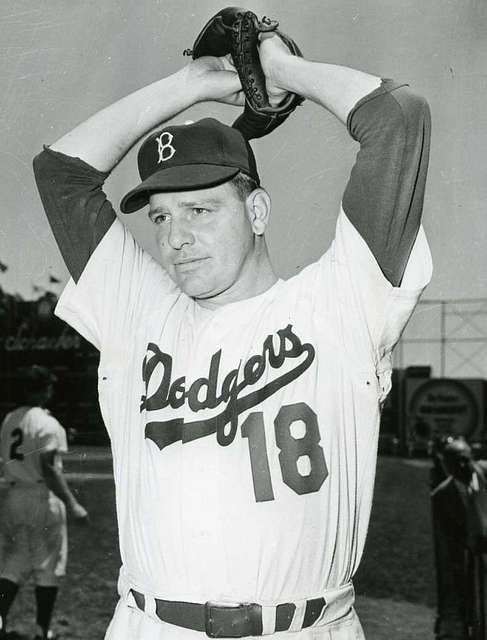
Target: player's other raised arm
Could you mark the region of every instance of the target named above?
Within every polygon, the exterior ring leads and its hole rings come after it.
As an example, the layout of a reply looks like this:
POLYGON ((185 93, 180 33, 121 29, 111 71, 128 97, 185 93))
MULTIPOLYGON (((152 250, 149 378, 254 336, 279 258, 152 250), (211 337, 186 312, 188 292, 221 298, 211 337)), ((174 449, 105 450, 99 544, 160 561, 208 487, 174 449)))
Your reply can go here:
POLYGON ((133 145, 149 131, 199 101, 210 100, 239 104, 241 86, 237 74, 221 59, 209 57, 192 62, 175 73, 138 90, 103 109, 62 137, 34 158, 34 171, 41 198, 56 239, 73 279, 78 280, 89 258, 115 218, 115 214, 102 189, 105 180, 111 171, 133 145))
POLYGON ((240 101, 238 96, 241 86, 237 74, 221 59, 208 57, 201 60, 192 62, 175 73, 142 88, 117 101, 94 115, 58 140, 51 148, 71 156, 76 156, 103 172, 110 172, 134 144, 153 128, 173 117, 197 102, 208 100, 220 100, 225 102, 236 103, 240 101))
POLYGON ((267 36, 260 45, 261 60, 271 92, 280 89, 295 92, 317 103, 327 109, 346 125, 352 137, 360 143, 360 149, 343 197, 343 207, 346 214, 368 245, 387 280, 395 286, 400 285, 420 224, 429 155, 430 129, 430 117, 428 105, 422 97, 416 95, 407 87, 354 69, 323 63, 310 62, 291 55, 277 36, 267 36))

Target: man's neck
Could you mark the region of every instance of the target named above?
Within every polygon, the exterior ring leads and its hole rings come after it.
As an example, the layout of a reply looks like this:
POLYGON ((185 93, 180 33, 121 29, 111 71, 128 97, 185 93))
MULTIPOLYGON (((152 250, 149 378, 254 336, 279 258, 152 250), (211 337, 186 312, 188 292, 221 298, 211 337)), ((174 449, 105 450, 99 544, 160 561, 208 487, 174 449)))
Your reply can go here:
POLYGON ((253 298, 265 292, 273 286, 278 280, 271 263, 268 255, 267 248, 260 254, 255 262, 248 268, 243 270, 242 276, 228 289, 215 296, 208 298, 196 298, 195 300, 199 306, 206 309, 213 310, 229 304, 253 298))

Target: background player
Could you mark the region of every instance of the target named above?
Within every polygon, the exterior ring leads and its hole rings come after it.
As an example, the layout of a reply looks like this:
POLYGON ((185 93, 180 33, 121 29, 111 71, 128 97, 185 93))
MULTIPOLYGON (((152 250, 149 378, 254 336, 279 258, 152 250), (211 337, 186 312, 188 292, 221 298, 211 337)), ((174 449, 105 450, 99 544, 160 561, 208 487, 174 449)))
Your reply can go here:
POLYGON ((8 490, 0 517, 0 638, 7 637, 7 615, 21 584, 33 571, 36 585, 35 591, 37 610, 37 640, 44 640, 55 637, 49 629, 58 589, 59 578, 65 574, 67 549, 66 507, 75 521, 86 521, 88 514, 71 492, 63 475, 61 455, 67 451, 66 435, 64 429, 45 407, 52 396, 55 377, 47 368, 34 365, 25 372, 23 383, 24 403, 4 418, 0 432, 0 453, 3 460, 3 472, 8 485, 8 490))
MULTIPOLYGON (((270 210, 270 196, 260 186, 252 152, 239 133, 212 120, 181 127, 165 126, 147 139, 138 154, 142 183, 123 198, 122 209, 129 213, 149 203, 164 270, 139 248, 118 220, 102 189, 103 181, 131 146, 154 127, 204 99, 239 103, 241 85, 225 60, 205 57, 113 104, 73 130, 35 160, 35 171, 45 208, 72 277, 57 312, 100 349, 100 402, 113 447, 122 566, 119 587, 121 598, 106 638, 198 638, 206 630, 208 634, 254 636, 283 631, 305 638, 363 638, 353 607, 352 578, 362 555, 372 496, 380 406, 390 387, 391 351, 431 274, 430 254, 420 224, 429 147, 429 113, 425 102, 404 87, 352 69, 298 59, 274 36, 261 41, 260 54, 270 96, 278 101, 285 91, 297 92, 333 113, 362 145, 345 194, 334 243, 321 259, 285 283, 273 273, 264 238, 270 210)), ((296 224, 306 224, 306 212, 296 212, 296 224)), ((304 152, 295 140, 296 154, 304 152)))

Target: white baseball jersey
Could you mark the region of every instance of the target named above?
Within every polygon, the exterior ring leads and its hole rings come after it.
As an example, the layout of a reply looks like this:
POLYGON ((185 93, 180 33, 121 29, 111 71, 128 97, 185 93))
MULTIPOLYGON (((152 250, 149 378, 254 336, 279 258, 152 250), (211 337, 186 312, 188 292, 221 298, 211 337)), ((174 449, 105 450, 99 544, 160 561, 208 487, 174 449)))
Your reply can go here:
POLYGON ((58 304, 57 313, 100 349, 99 386, 100 406, 112 442, 123 577, 136 590, 170 600, 274 603, 314 597, 350 581, 361 559, 370 514, 381 404, 390 388, 391 352, 431 274, 431 257, 422 228, 417 236, 401 286, 395 289, 384 277, 366 243, 341 210, 334 242, 322 258, 288 281, 279 280, 263 294, 208 312, 175 287, 163 269, 140 248, 120 222, 114 222, 92 255, 77 284, 70 280, 58 304))
MULTIPOLYGON (((41 471, 40 454, 48 450, 67 451, 67 443, 65 430, 55 418, 45 409, 39 407, 21 406, 10 413, 5 417, 0 430, 0 455, 3 460, 3 466, 4 476, 8 482, 16 482, 24 484, 35 484, 43 480, 41 471)), ((56 462, 61 468, 62 462, 60 458, 56 462)))

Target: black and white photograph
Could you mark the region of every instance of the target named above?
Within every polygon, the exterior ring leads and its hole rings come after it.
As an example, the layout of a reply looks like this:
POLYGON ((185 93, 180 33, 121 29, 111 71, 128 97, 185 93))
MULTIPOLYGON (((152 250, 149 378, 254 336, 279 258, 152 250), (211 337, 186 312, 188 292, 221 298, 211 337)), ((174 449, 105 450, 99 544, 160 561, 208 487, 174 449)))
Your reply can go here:
POLYGON ((0 194, 0 640, 191 640, 268 637, 274 640, 487 640, 487 77, 487 5, 484 0, 259 0, 239 7, 185 0, 3 0, 0 6, 0 194))

